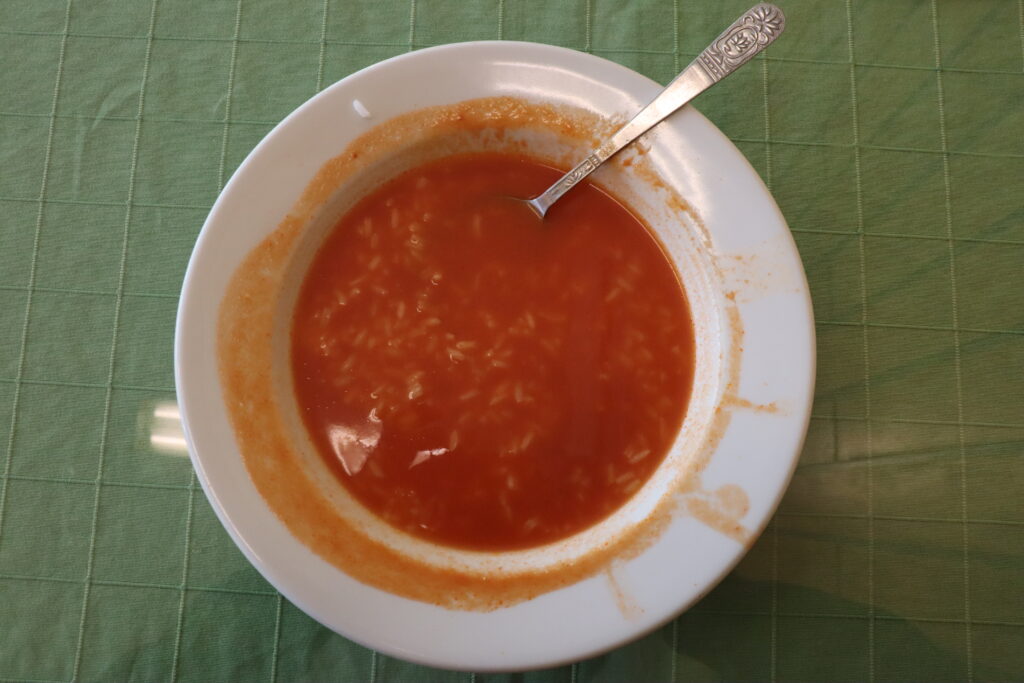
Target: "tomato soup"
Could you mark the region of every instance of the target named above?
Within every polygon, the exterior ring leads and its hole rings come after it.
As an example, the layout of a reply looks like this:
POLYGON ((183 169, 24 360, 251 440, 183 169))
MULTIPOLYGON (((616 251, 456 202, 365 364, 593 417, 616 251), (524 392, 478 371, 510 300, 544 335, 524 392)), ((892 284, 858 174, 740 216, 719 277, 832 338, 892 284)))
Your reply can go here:
POLYGON ((601 521, 635 494, 661 462, 680 429, 693 383, 694 333, 686 296, 673 266, 647 227, 618 201, 588 181, 567 194, 541 222, 526 207, 507 198, 536 196, 561 173, 531 158, 505 154, 476 154, 446 158, 405 172, 360 201, 340 219, 314 257, 299 293, 291 329, 291 359, 296 402, 313 444, 344 487, 367 508, 392 525, 415 536, 449 546, 488 551, 522 549, 562 539, 601 521))

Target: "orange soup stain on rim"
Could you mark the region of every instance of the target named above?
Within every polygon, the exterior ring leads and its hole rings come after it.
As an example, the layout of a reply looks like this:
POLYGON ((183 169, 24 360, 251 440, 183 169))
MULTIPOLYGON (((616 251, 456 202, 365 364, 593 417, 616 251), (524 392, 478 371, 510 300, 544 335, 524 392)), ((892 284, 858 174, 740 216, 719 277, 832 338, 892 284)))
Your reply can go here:
MULTIPOLYGON (((276 340, 282 284, 306 227, 339 187, 399 149, 442 141, 449 135, 471 135, 485 141, 494 131, 541 130, 589 148, 616 126, 592 114, 500 96, 419 110, 389 120, 354 140, 341 154, 325 163, 280 225, 250 252, 232 275, 220 308, 217 335, 217 359, 226 408, 242 458, 257 490, 292 535, 328 562, 360 582, 408 598, 449 608, 486 611, 509 606, 592 577, 617 562, 634 558, 658 538, 677 514, 691 514, 680 503, 700 489, 700 474, 728 426, 732 409, 717 409, 692 459, 672 477, 675 492, 663 496, 646 518, 565 561, 539 568, 508 566, 491 573, 460 565, 434 565, 390 546, 342 513, 322 480, 306 466, 274 368, 280 353, 276 340)), ((726 395, 736 395, 743 330, 735 305, 726 305, 733 343, 724 355, 726 395)), ((631 169, 669 193, 669 205, 700 223, 684 200, 662 184, 644 158, 636 157, 631 169)), ((745 532, 739 542, 748 544, 753 535, 745 532)), ((525 151, 512 143, 504 148, 525 151)))
POLYGON ((693 384, 694 332, 686 297, 674 267, 649 229, 619 202, 589 182, 573 190, 541 221, 513 197, 536 196, 562 173, 522 155, 479 153, 445 158, 409 170, 369 195, 344 215, 320 247, 306 275, 292 319, 292 374, 300 413, 313 442, 339 481, 366 507, 402 531, 433 542, 471 550, 518 550, 564 539, 601 521, 636 493, 663 460, 679 430, 693 384))

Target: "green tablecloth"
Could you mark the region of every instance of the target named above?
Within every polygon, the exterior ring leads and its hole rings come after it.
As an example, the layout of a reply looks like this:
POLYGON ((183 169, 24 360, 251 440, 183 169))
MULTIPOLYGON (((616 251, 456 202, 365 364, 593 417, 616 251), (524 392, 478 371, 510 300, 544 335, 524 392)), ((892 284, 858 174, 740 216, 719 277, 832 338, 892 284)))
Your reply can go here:
POLYGON ((1024 680, 1024 76, 1024 4, 1018 1, 783 0, 788 32, 759 60, 707 94, 698 106, 737 143, 771 187, 794 232, 809 275, 817 318, 819 373, 813 420, 798 471, 777 516, 746 559, 714 592, 675 622, 619 651, 570 667, 518 676, 476 676, 425 669, 370 652, 322 628, 284 600, 250 567, 223 532, 195 481, 174 429, 172 326, 184 266, 205 214, 231 171, 274 124, 317 90, 365 65, 408 50, 454 41, 502 38, 554 43, 601 54, 665 83, 750 0, 566 0, 411 0, 3 0, 0 4, 0 614, 0 679, 39 681, 352 680, 694 681, 699 680, 1024 680))

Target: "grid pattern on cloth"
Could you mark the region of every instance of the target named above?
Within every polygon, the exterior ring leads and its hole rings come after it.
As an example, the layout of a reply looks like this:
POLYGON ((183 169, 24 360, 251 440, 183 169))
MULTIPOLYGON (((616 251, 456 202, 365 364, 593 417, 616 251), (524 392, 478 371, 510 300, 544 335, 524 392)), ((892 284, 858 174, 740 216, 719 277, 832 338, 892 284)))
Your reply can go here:
POLYGON ((468 39, 541 41, 593 52, 665 83, 748 4, 734 0, 565 0, 401 0, 224 0, 8 0, 0 5, 0 533, 0 681, 366 680, 385 681, 1021 680, 1024 676, 1024 291, 1024 0, 786 0, 787 33, 768 53, 705 95, 697 106, 733 140, 768 183, 791 226, 807 270, 817 317, 819 371, 811 428, 794 481, 768 530, 730 576, 687 614, 635 643, 578 665, 517 676, 474 675, 426 669, 368 651, 318 626, 269 587, 234 548, 198 489, 187 460, 154 438, 154 424, 173 406, 172 327, 182 273, 204 215, 234 168, 277 121, 321 88, 366 65, 409 50, 468 39))

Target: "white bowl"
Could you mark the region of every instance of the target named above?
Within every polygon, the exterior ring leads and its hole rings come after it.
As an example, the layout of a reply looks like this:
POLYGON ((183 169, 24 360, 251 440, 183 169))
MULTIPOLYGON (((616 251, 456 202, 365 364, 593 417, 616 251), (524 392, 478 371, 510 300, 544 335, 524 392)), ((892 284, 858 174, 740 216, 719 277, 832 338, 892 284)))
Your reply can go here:
MULTIPOLYGON (((583 539, 593 545, 646 512, 659 497, 673 495, 680 501, 666 526, 643 549, 612 562, 606 571, 511 606, 487 612, 448 609, 405 598, 356 581, 295 538, 269 507, 248 475, 223 401, 216 349, 218 310, 231 276, 248 252, 276 228, 320 168, 359 135, 393 117, 426 107, 503 94, 621 119, 636 111, 661 89, 655 82, 612 62, 567 49, 529 43, 477 42, 427 49, 387 60, 347 77, 308 101, 271 131, 240 166, 216 202, 198 240, 186 273, 176 327, 175 362, 178 399, 194 467, 214 510, 240 549, 271 584, 314 619, 359 643, 397 657, 438 667, 483 671, 514 670, 551 666, 598 654, 659 627, 705 594, 733 567, 767 523, 792 474, 807 427, 813 390, 814 362, 813 319, 806 280, 788 228, 766 188, 738 150, 692 107, 676 114, 646 138, 645 163, 693 207, 692 218, 680 223, 642 211, 681 271, 693 309, 698 341, 698 365, 694 395, 680 439, 652 481, 625 510, 583 539), (681 495, 665 489, 674 472, 695 458, 697 439, 705 446, 698 486, 681 495)), ((535 565, 575 547, 559 545, 522 554, 523 561, 535 565)), ((628 169, 601 171, 630 183, 628 169)), ((468 555, 469 560, 485 567, 493 557, 468 555)), ((656 201, 640 184, 638 198, 656 201)))

